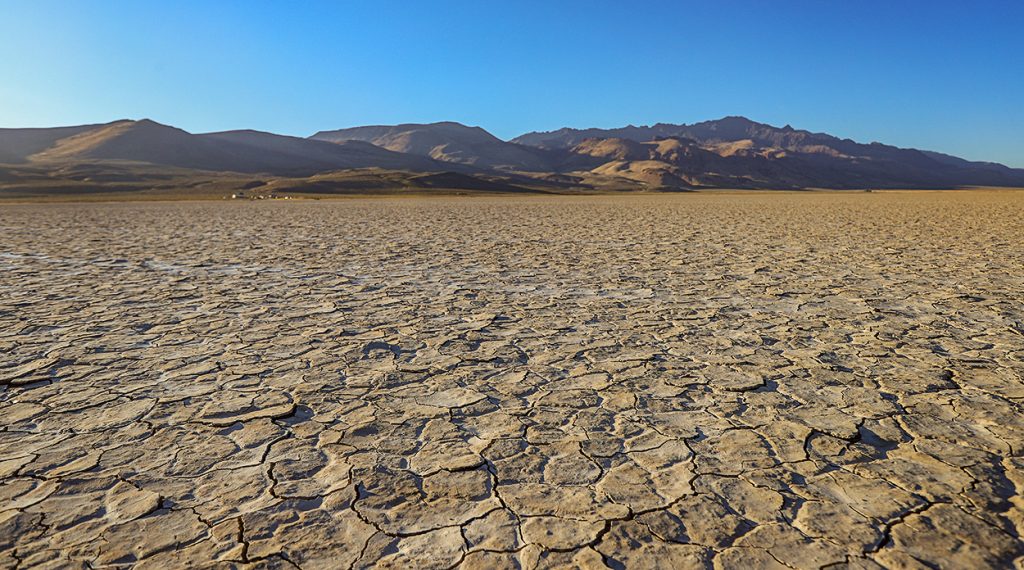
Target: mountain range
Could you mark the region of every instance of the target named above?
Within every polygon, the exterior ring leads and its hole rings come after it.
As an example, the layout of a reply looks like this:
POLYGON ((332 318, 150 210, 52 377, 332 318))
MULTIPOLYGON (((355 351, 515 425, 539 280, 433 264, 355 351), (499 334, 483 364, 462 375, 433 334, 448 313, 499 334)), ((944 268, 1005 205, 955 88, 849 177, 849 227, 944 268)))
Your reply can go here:
POLYGON ((149 120, 123 120, 105 124, 33 129, 0 129, 0 192, 53 187, 65 192, 99 191, 119 184, 130 191, 184 183, 196 188, 214 180, 230 187, 316 193, 355 192, 382 188, 557 192, 578 191, 682 190, 708 188, 769 189, 953 188, 967 186, 1024 187, 1024 170, 986 162, 973 162, 940 153, 895 147, 878 143, 864 144, 826 134, 758 123, 740 116, 692 124, 661 124, 610 129, 571 129, 527 133, 506 142, 479 128, 452 122, 361 127, 320 131, 307 139, 249 130, 194 134, 149 120))

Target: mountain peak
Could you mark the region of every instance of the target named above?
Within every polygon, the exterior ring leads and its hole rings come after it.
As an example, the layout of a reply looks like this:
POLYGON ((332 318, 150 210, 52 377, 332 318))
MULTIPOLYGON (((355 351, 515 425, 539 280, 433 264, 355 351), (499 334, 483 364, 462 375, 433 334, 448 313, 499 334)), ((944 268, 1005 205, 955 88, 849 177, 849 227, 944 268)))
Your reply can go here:
POLYGON ((740 115, 728 115, 716 121, 708 121, 711 122, 728 123, 735 124, 739 124, 756 125, 761 124, 754 121, 744 116, 740 115))
POLYGON ((110 126, 117 125, 147 127, 157 127, 176 128, 163 124, 159 123, 149 118, 135 119, 124 118, 113 121, 107 124, 110 126))
POLYGON ((481 127, 469 126, 452 121, 421 124, 417 123, 392 125, 379 125, 318 132, 311 139, 337 143, 354 140, 367 142, 392 151, 427 157, 440 161, 468 165, 480 168, 543 170, 550 166, 548 158, 539 150, 525 148, 499 139, 481 127))
POLYGON ((460 122, 454 121, 440 121, 431 123, 421 124, 421 126, 441 126, 461 128, 470 129, 477 129, 481 127, 470 126, 460 122))
POLYGON ((1024 172, 999 165, 972 162, 937 153, 899 148, 878 143, 863 144, 825 134, 759 123, 743 116, 734 115, 692 124, 630 125, 615 129, 569 129, 527 134, 506 143, 479 127, 452 121, 416 124, 366 126, 319 133, 308 139, 250 130, 195 134, 148 119, 123 119, 104 124, 48 129, 0 129, 0 163, 34 163, 44 168, 81 162, 129 161, 191 169, 290 175, 319 173, 348 168, 390 168, 412 172, 433 172, 448 168, 530 180, 540 186, 552 183, 585 187, 622 187, 701 186, 747 188, 805 188, 1001 186, 1024 186, 1024 172))

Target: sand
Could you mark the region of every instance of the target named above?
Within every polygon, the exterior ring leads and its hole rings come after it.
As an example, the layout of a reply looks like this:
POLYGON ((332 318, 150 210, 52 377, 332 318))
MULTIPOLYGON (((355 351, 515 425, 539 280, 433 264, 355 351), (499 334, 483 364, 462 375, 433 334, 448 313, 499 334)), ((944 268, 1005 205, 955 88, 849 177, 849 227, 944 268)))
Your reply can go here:
POLYGON ((816 193, 524 198, 444 198, 270 203, 266 202, 0 205, 0 568, 202 567, 319 568, 711 567, 730 568, 1003 568, 1024 565, 1024 192, 910 192, 906 193, 816 193))

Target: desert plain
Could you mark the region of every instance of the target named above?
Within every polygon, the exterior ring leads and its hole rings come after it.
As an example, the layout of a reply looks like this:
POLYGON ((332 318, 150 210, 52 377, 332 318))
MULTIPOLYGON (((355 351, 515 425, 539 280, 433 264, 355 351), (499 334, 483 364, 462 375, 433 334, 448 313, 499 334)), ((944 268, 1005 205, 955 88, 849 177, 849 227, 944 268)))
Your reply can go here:
POLYGON ((0 568, 862 568, 1023 568, 1024 544, 1024 191, 757 193, 544 197, 450 197, 271 202, 239 201, 0 205, 0 568))

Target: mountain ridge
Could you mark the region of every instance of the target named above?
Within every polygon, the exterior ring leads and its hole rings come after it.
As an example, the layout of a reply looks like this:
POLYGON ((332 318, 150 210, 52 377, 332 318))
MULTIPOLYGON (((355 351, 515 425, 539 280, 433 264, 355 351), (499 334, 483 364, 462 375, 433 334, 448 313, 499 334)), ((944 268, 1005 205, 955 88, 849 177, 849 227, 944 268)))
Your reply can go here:
MULTIPOLYGON (((634 126, 606 129, 589 128, 585 129, 563 128, 551 131, 526 133, 510 140, 518 144, 553 150, 575 148, 591 139, 620 139, 643 143, 670 138, 687 139, 726 158, 745 156, 777 161, 774 166, 790 171, 798 169, 785 179, 776 178, 762 181, 748 178, 755 186, 775 180, 785 187, 806 187, 845 188, 869 186, 890 187, 924 187, 980 184, 1017 185, 1024 181, 1024 169, 1015 169, 996 163, 970 161, 941 153, 902 148, 875 142, 865 144, 827 134, 796 129, 789 125, 777 127, 738 116, 728 116, 721 119, 688 124, 657 123, 650 126, 634 126)), ((738 166, 738 160, 729 166, 738 166)))
POLYGON ((532 170, 547 167, 550 161, 548 152, 531 147, 501 140, 482 128, 449 121, 431 123, 410 123, 394 125, 376 125, 317 132, 310 139, 337 142, 357 140, 371 143, 393 151, 429 157, 433 159, 483 168, 496 168, 532 170))
POLYGON ((102 124, 52 129, 48 138, 46 132, 22 133, 0 128, 0 154, 10 163, 52 164, 92 160, 108 160, 131 161, 191 169, 251 173, 308 174, 345 168, 372 167, 402 168, 416 170, 444 170, 441 165, 421 157, 408 156, 368 144, 337 144, 252 130, 242 130, 195 134, 147 119, 135 120, 124 119, 102 124))
MULTIPOLYGON (((989 162, 976 162, 937 152, 902 148, 875 142, 865 144, 827 134, 760 123, 737 115, 687 125, 664 123, 608 129, 565 129, 526 133, 505 142, 480 127, 450 121, 366 126, 321 131, 305 138, 245 129, 195 134, 147 119, 44 129, 0 129, 0 164, 6 164, 0 184, 17 184, 21 171, 60 177, 69 172, 95 180, 116 180, 130 176, 119 163, 142 164, 149 173, 164 169, 298 178, 350 170, 373 169, 406 173, 383 179, 408 181, 417 187, 451 184, 468 190, 533 189, 541 191, 678 190, 709 188, 784 189, 817 188, 946 188, 970 186, 1024 187, 1024 170, 989 162)), ((346 175, 318 176, 316 187, 321 188, 346 175)))

